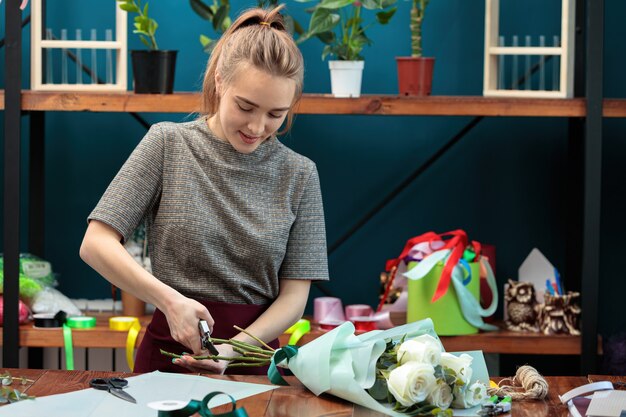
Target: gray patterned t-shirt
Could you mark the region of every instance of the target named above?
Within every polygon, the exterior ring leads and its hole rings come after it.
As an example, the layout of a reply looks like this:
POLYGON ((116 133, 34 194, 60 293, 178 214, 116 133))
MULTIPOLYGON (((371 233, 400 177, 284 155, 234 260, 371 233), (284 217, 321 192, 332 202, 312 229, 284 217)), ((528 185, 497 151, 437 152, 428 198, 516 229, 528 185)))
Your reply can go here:
POLYGON ((158 123, 151 128, 118 173, 89 217, 106 223, 119 232, 126 242, 143 218, 147 219, 149 248, 154 276, 187 296, 222 302, 260 304, 270 303, 278 296, 280 279, 328 280, 325 228, 319 180, 315 164, 309 159, 294 152, 274 138, 267 139, 251 154, 238 153, 229 143, 220 140, 209 130, 205 117, 188 123, 158 123))

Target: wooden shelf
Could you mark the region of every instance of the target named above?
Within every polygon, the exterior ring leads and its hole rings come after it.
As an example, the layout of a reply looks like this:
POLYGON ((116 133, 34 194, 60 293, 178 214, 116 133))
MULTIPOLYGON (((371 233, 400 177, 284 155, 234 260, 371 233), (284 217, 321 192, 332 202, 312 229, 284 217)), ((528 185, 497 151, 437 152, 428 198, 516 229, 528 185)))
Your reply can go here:
MULTIPOLYGON (((485 353, 518 354, 554 354, 577 355, 581 354, 581 336, 569 336, 563 335, 549 336, 537 333, 523 333, 501 330, 494 332, 483 332, 471 335, 457 336, 442 336, 441 341, 447 351, 458 351, 481 350, 485 353)), ((92 348, 125 348, 127 332, 110 330, 108 326, 108 320, 111 314, 95 314, 97 321, 96 327, 91 329, 72 329, 73 347, 92 348)), ((20 326, 20 347, 64 347, 62 328, 45 329, 33 327, 32 323, 27 323, 20 326)), ((312 331, 301 338, 297 345, 302 345, 326 333, 313 323, 312 331)), ((142 326, 136 345, 139 345, 151 316, 144 316, 139 319, 142 326)), ((280 337, 280 345, 287 345, 290 336, 285 334, 280 337)), ((0 326, 0 346, 2 343, 2 330, 0 326)))
MULTIPOLYGON (((72 339, 74 347, 89 348, 125 348, 128 331, 114 331, 109 328, 108 320, 111 314, 94 314, 88 313, 88 315, 96 317, 97 322, 96 327, 89 329, 72 329, 72 339)), ((38 328, 34 327, 32 322, 30 322, 19 326, 20 347, 64 347, 63 332, 61 328, 38 328)), ((142 327, 135 346, 139 346, 145 332, 145 328, 151 320, 151 316, 144 316, 139 319, 142 327)), ((0 345, 2 345, 2 329, 0 326, 0 345)))
MULTIPOLYGON (((545 335, 541 333, 533 333, 515 332, 504 330, 489 332, 481 332, 469 335, 453 336, 439 336, 446 351, 454 352, 459 351, 481 350, 485 353, 514 354, 563 355, 581 355, 581 337, 565 335, 545 335)), ((313 325, 310 333, 304 335, 298 345, 305 344, 325 333, 317 325, 313 325)), ((599 354, 601 354, 601 342, 599 337, 599 354)), ((284 341, 281 337, 281 346, 284 341)))
MULTIPOLYGON (((446 96, 406 97, 391 95, 366 95, 359 98, 335 98, 330 95, 305 94, 297 110, 299 114, 388 115, 465 116, 561 117, 584 117, 586 112, 584 99, 542 99, 500 98, 476 96, 446 96)), ((165 95, 135 94, 131 92, 113 93, 89 92, 49 92, 24 90, 22 96, 22 109, 26 111, 80 111, 103 112, 144 112, 189 113, 197 112, 201 105, 200 93, 180 92, 165 95)), ((626 117, 626 99, 605 99, 604 104, 604 117, 626 117)), ((0 110, 4 109, 4 91, 0 89, 0 110)))

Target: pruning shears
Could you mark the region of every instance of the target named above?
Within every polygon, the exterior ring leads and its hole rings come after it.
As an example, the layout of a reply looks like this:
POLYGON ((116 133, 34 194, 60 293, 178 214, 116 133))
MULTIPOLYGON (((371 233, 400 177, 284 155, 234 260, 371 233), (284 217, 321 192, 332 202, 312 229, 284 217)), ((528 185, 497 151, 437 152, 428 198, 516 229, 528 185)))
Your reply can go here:
MULTIPOLYGON (((198 323, 198 328, 200 333, 201 339, 201 344, 203 349, 207 349, 212 355, 218 356, 219 352, 216 348, 211 341, 211 336, 210 329, 207 322, 204 320, 200 319, 198 323)), ((219 362, 215 358, 214 361, 219 362)))

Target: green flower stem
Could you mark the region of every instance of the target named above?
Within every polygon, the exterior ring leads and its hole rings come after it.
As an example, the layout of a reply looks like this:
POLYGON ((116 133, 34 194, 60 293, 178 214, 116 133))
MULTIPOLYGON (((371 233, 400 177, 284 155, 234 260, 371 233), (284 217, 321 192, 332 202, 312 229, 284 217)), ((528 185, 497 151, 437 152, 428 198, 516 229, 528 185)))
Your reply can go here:
POLYGON ((256 352, 251 352, 241 348, 235 347, 233 347, 233 350, 245 356, 258 357, 258 358, 271 359, 272 355, 265 354, 256 352))
POLYGON ((237 330, 247 335, 255 340, 267 349, 273 352, 276 350, 274 349, 268 345, 262 340, 248 332, 244 329, 238 326, 234 325, 233 327, 237 330))
POLYGON ((240 363, 229 363, 226 368, 243 367, 260 367, 268 365, 270 363, 244 363, 238 362, 240 363))
MULTIPOLYGON (((260 358, 244 356, 232 357, 223 356, 215 355, 186 355, 184 356, 189 356, 197 360, 213 359, 231 361, 253 362, 262 363, 268 363, 272 359, 264 358, 260 358)), ((161 354, 169 357, 176 358, 180 358, 185 355, 182 355, 169 352, 160 349, 161 354)))
POLYGON ((33 380, 22 377, 15 377, 7 375, 2 376, 1 374, 0 376, 0 380, 3 379, 9 378, 10 379, 13 381, 17 380, 21 382, 23 385, 30 382, 31 383, 33 383, 35 381, 33 380))
POLYGON ((258 346, 254 345, 244 342, 232 339, 225 339, 211 338, 211 341, 220 344, 228 344, 232 346, 241 348, 247 351, 260 353, 268 355, 273 355, 275 350, 266 350, 258 346))

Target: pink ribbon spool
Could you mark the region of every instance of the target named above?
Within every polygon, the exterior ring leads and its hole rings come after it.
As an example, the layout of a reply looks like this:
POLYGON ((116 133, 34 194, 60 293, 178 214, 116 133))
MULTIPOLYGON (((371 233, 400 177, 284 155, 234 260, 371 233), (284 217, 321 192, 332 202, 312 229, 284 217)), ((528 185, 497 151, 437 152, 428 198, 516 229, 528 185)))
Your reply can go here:
POLYGON ((370 331, 378 329, 376 319, 372 317, 368 316, 355 316, 351 320, 354 324, 356 331, 364 331, 362 332, 370 331))
POLYGON ((314 321, 318 323, 327 322, 334 322, 336 321, 341 322, 345 321, 342 303, 340 299, 335 297, 319 297, 314 299, 314 321))
POLYGON ((371 316, 371 318, 375 319, 376 323, 378 329, 384 330, 389 329, 393 327, 395 327, 395 325, 391 320, 389 311, 381 311, 383 312, 376 313, 371 316))
POLYGON ((352 320, 353 317, 364 316, 370 316, 373 312, 372 306, 361 304, 355 304, 353 305, 349 305, 345 307, 345 315, 348 320, 352 320))

